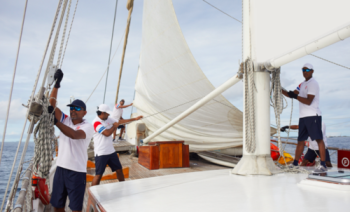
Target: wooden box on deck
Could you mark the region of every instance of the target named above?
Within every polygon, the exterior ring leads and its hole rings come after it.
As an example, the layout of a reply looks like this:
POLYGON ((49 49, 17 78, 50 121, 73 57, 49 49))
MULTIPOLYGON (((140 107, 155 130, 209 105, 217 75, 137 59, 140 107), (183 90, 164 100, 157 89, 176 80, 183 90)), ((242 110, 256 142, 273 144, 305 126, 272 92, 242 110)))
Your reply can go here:
POLYGON ((162 168, 170 168, 189 167, 189 145, 184 145, 184 141, 159 141, 157 142, 150 142, 148 146, 143 146, 139 147, 139 157, 138 162, 143 166, 151 170, 162 168))

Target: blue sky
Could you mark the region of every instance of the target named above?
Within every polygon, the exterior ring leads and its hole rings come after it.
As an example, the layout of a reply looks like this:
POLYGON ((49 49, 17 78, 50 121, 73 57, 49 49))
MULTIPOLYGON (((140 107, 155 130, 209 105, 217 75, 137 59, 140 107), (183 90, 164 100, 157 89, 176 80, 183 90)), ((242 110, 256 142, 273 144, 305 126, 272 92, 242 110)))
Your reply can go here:
MULTIPOLYGON (((65 105, 69 102, 70 96, 84 100, 88 97, 106 69, 108 57, 115 4, 115 0, 107 0, 100 2, 89 0, 80 1, 65 57, 62 69, 65 74, 58 98, 59 107, 65 112, 69 112, 65 105)), ((199 65, 208 78, 216 88, 237 72, 238 64, 242 57, 241 24, 218 11, 201 0, 173 0, 176 13, 184 35, 193 54, 199 65)), ((14 141, 18 139, 25 119, 25 109, 22 104, 26 104, 31 92, 44 50, 58 1, 29 0, 17 72, 8 127, 6 141, 14 141)), ((304 80, 299 68, 306 62, 312 63, 315 68, 315 77, 319 82, 321 89, 321 101, 320 105, 327 128, 327 135, 350 135, 349 129, 350 125, 350 100, 348 96, 350 76, 350 70, 326 62, 310 56, 305 56, 282 67, 282 85, 289 90, 293 89, 304 80)), ((0 135, 3 131, 4 122, 15 59, 24 5, 24 1, 0 1, 0 81, 1 85, 0 102, 0 135)), ((134 88, 140 51, 142 30, 142 0, 135 1, 119 97, 124 98, 128 104, 133 100, 134 88)), ((319 51, 315 54, 350 68, 350 38, 319 51)), ((112 107, 116 91, 122 49, 120 46, 110 67, 106 97, 106 103, 112 107)), ((113 47, 113 53, 123 37, 127 17, 126 0, 119 0, 113 47)), ((241 20, 241 2, 237 0, 223 0, 219 1, 207 0, 212 4, 234 17, 241 20)), ((88 113, 87 120, 93 120, 96 108, 103 100, 105 77, 87 104, 88 113)), ((240 82, 225 92, 224 96, 238 108, 242 110, 242 83, 240 82)), ((288 125, 291 111, 290 100, 289 105, 282 114, 282 125, 288 125)), ((298 103, 294 101, 292 124, 298 122, 298 103)), ((131 108, 124 110, 124 118, 130 117, 131 108)), ((275 124, 273 111, 271 108, 271 124, 275 124)), ((72 6, 76 6, 74 0, 72 6)))

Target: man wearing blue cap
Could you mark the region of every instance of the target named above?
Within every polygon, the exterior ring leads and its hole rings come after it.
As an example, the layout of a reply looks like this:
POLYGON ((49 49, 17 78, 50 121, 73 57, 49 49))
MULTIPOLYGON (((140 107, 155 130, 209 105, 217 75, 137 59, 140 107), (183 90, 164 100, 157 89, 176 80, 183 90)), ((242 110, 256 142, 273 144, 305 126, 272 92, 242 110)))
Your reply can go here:
POLYGON ((69 206, 72 211, 82 211, 82 209, 86 183, 86 166, 88 158, 87 153, 87 149, 94 132, 93 126, 83 118, 87 114, 85 102, 78 100, 74 100, 71 104, 67 105, 70 109, 70 116, 63 113, 59 108, 55 108, 58 90, 60 87, 60 83, 63 77, 63 73, 59 68, 53 76, 56 82, 50 96, 50 106, 49 111, 53 113, 55 117, 55 125, 61 132, 59 138, 59 149, 56 163, 57 167, 54 178, 51 198, 50 203, 54 207, 56 212, 63 211, 66 203, 67 195, 70 200, 69 206))
POLYGON ((299 101, 299 120, 298 143, 295 155, 295 159, 292 166, 298 166, 298 162, 300 158, 304 148, 304 142, 309 137, 317 142, 321 158, 321 165, 314 170, 315 173, 323 173, 327 171, 326 162, 326 155, 325 144, 323 140, 322 125, 322 117, 321 111, 319 107, 319 98, 320 98, 318 82, 312 77, 314 71, 312 64, 306 63, 302 68, 302 72, 305 79, 294 91, 288 91, 282 90, 282 92, 286 97, 293 98, 299 101))

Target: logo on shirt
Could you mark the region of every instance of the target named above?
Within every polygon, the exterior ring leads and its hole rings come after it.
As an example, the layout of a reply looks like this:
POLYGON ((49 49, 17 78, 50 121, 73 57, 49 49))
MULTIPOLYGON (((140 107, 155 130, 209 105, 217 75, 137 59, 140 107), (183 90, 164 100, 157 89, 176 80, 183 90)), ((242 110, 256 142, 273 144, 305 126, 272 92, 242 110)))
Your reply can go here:
POLYGON ((305 86, 305 89, 307 89, 307 86, 305 86))
POLYGON ((78 131, 80 128, 80 126, 78 126, 77 129, 78 131))

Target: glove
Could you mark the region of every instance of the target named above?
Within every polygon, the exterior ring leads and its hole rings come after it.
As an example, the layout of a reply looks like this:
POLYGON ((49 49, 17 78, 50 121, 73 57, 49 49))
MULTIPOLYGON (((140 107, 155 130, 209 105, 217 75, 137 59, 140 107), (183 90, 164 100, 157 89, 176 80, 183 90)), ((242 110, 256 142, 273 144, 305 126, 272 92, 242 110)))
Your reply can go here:
POLYGON ((48 108, 48 112, 54 116, 54 122, 55 126, 58 121, 55 116, 54 106, 53 108, 53 106, 49 106, 48 108))
POLYGON ((289 128, 289 126, 285 126, 281 128, 280 129, 281 132, 285 132, 287 128, 288 130, 289 128))
POLYGON ((58 69, 54 75, 54 79, 56 82, 54 86, 56 88, 60 88, 60 83, 62 80, 64 74, 63 73, 61 69, 58 69))
POLYGON ((292 98, 297 99, 298 95, 293 92, 294 91, 289 91, 288 94, 289 97, 292 98))

